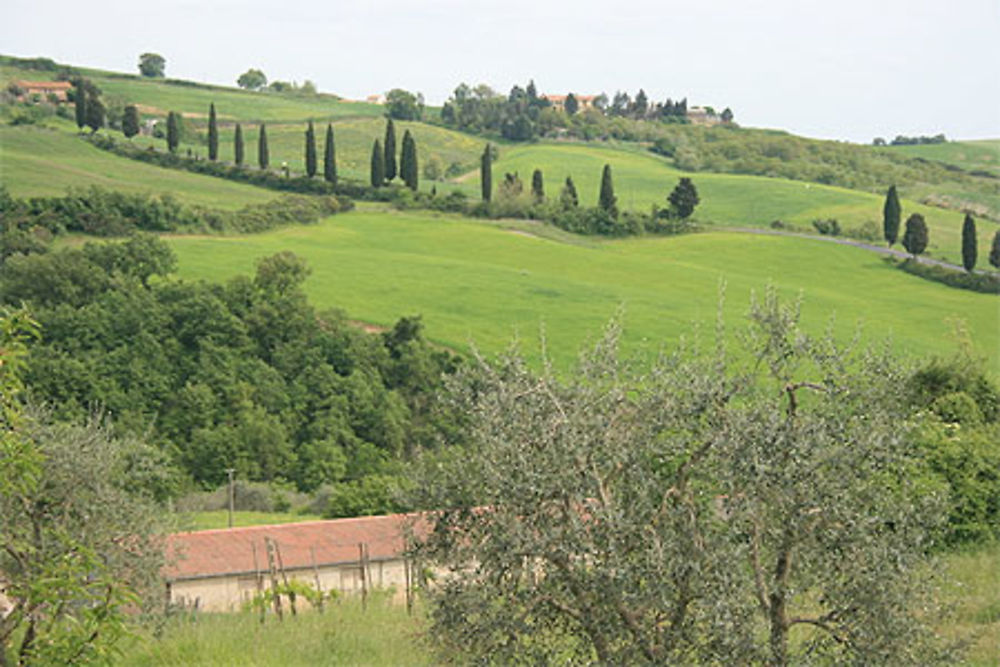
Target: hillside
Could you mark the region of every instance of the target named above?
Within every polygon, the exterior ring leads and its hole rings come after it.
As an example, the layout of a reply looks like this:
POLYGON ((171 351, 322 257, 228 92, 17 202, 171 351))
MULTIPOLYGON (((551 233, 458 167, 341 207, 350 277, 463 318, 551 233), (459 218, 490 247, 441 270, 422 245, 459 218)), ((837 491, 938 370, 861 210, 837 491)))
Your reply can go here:
POLYGON ((967 171, 983 171, 1000 178, 1000 139, 949 142, 936 144, 890 146, 883 149, 886 154, 894 154, 920 158, 955 166, 967 171))
POLYGON ((383 211, 370 207, 306 228, 292 228, 240 238, 174 237, 170 241, 179 258, 179 273, 183 278, 219 280, 250 270, 256 258, 282 247, 305 257, 313 271, 304 288, 318 307, 337 305, 359 320, 387 327, 400 315, 422 315, 431 340, 463 350, 473 344, 489 353, 499 352, 516 334, 529 356, 538 359, 539 328, 544 326, 548 350, 563 368, 585 339, 592 338, 621 305, 625 308, 627 342, 632 349, 660 345, 690 331, 691 322, 710 323, 715 315, 720 280, 726 283, 726 319, 733 324, 742 318, 750 293, 772 282, 787 296, 803 295, 805 320, 818 330, 834 315, 838 335, 850 336, 860 322, 868 341, 891 335, 898 352, 919 357, 954 351, 953 326, 961 320, 968 327, 977 352, 989 358, 993 369, 1000 375, 1000 331, 997 327, 995 298, 921 281, 897 271, 870 252, 802 239, 719 233, 669 238, 580 243, 572 236, 538 238, 531 223, 505 228, 448 216, 383 211))

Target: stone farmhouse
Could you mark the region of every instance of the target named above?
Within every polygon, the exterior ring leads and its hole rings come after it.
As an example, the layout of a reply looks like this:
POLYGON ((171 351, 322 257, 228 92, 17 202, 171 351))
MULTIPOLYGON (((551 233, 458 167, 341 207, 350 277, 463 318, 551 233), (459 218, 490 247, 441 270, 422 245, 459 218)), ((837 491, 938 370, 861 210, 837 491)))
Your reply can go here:
POLYGON ((715 113, 713 109, 697 106, 688 108, 686 115, 688 119, 692 124, 703 125, 715 125, 722 122, 720 116, 715 113))
MULTIPOLYGON (((563 112, 567 95, 547 94, 540 96, 549 101, 553 108, 563 112)), ((574 94, 580 111, 592 108, 595 100, 597 96, 593 95, 580 95, 574 94)))
POLYGON ((390 515, 188 532, 171 535, 167 541, 168 564, 164 571, 169 602, 176 605, 214 612, 237 611, 260 591, 272 587, 267 542, 272 543, 284 576, 320 589, 324 592, 335 591, 348 594, 377 589, 395 589, 394 599, 401 602, 412 583, 413 570, 404 555, 406 530, 413 518, 409 515, 390 515))
POLYGON ((31 98, 36 95, 42 98, 46 98, 52 94, 58 101, 63 102, 67 101, 67 95, 69 90, 73 87, 71 83, 64 81, 38 81, 16 80, 11 84, 21 91, 20 98, 31 98))

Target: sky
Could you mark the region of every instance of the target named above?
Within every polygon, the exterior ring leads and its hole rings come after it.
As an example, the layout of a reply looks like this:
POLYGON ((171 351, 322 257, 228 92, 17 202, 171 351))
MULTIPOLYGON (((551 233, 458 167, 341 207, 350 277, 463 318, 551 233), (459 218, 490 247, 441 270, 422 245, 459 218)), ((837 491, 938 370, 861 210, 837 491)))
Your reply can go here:
POLYGON ((0 12, 0 53, 24 57, 43 56, 70 64, 137 73, 138 54, 151 51, 165 56, 167 76, 230 85, 251 66, 263 70, 270 80, 313 81, 322 90, 356 100, 397 87, 421 93, 432 104, 441 104, 459 83, 485 83, 503 93, 533 78, 540 92, 589 94, 644 90, 653 100, 688 98, 689 104, 731 108, 742 125, 783 129, 804 136, 868 143, 875 137, 945 134, 951 139, 1000 138, 1000 0, 683 0, 577 0, 568 3, 543 0, 284 0, 94 0, 4 0, 0 12))

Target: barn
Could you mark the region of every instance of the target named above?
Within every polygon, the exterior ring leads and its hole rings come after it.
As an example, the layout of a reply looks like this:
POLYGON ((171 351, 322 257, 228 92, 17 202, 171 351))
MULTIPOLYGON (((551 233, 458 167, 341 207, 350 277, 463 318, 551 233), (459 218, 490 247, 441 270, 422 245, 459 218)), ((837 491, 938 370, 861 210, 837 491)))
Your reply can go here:
POLYGON ((262 589, 270 588, 273 581, 297 580, 327 592, 356 593, 376 589, 394 589, 394 599, 403 600, 412 579, 411 563, 404 557, 407 530, 413 523, 413 516, 397 514, 343 519, 198 531, 173 534, 167 540, 168 564, 164 571, 169 602, 175 605, 213 612, 237 611, 262 589))

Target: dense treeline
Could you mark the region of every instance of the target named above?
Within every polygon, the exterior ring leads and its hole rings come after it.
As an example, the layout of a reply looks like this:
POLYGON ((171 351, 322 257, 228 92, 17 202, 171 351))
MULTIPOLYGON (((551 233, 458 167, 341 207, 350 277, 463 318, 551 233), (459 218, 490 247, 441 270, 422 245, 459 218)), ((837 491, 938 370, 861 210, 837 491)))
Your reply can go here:
POLYGON ((108 411, 120 431, 140 434, 166 452, 192 482, 209 488, 226 479, 225 468, 235 468, 240 479, 290 483, 307 492, 329 484, 356 512, 393 510, 389 488, 394 484, 400 460, 446 426, 438 416, 432 393, 458 360, 450 353, 433 349, 422 338, 419 318, 405 318, 380 336, 361 332, 337 312, 316 313, 300 289, 309 269, 290 252, 260 260, 254 277, 237 277, 222 285, 169 280, 175 260, 168 246, 150 234, 126 240, 8 258, 0 271, 0 302, 27 305, 45 333, 28 357, 24 378, 34 399, 48 404, 58 419, 81 420, 95 409, 108 411), (382 506, 360 506, 352 496, 352 489, 365 491, 382 506))

